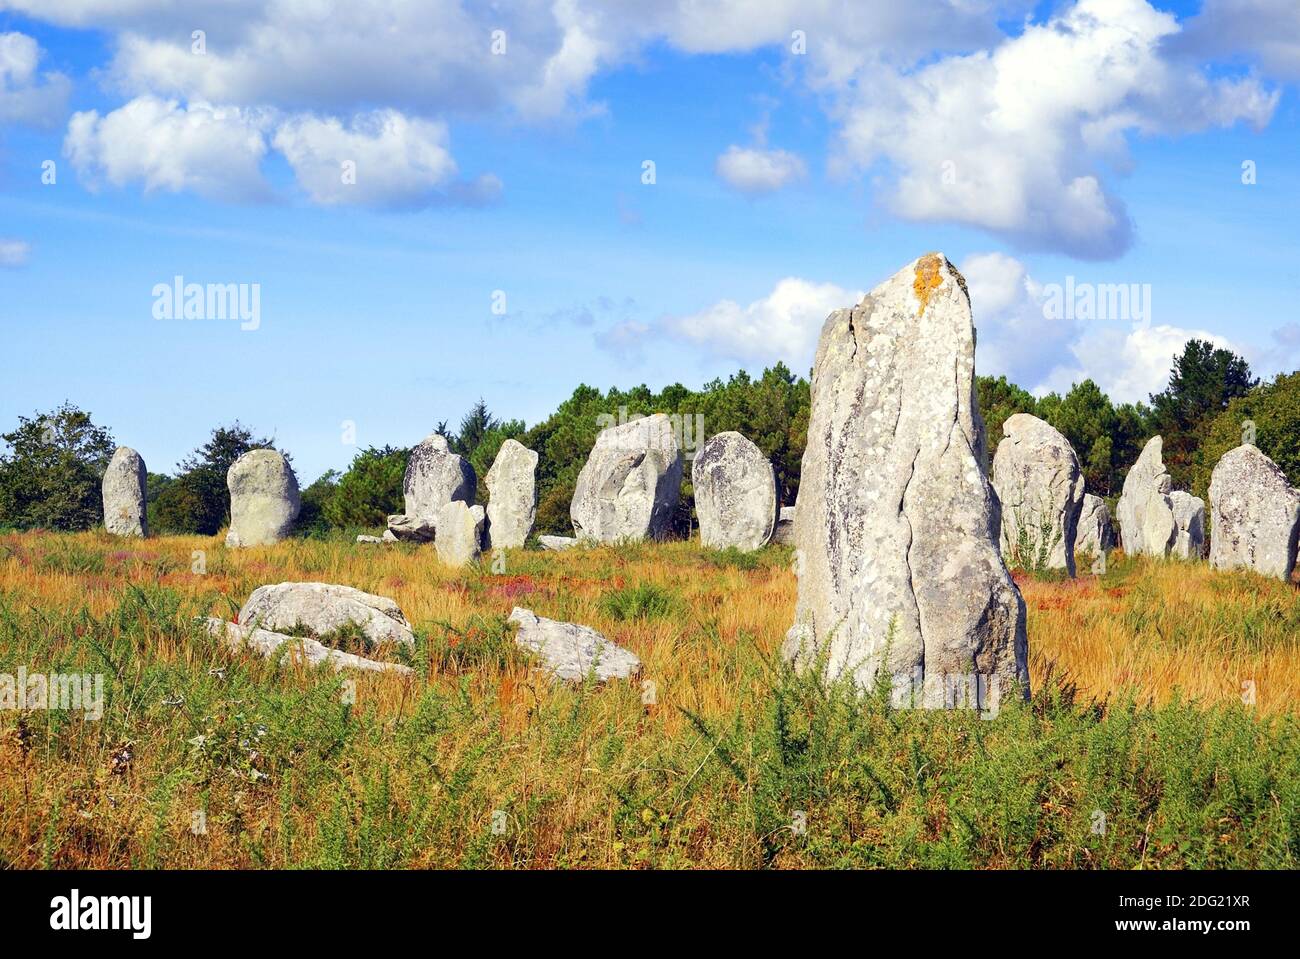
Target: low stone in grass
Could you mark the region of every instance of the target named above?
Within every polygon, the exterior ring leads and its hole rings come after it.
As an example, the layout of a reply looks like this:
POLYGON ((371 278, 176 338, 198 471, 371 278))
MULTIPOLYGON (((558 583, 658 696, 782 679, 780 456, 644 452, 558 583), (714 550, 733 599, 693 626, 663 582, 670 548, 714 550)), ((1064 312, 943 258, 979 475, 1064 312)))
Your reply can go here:
POLYGON ((598 682, 631 677, 640 671, 641 661, 630 651, 611 642, 591 627, 543 618, 524 608, 514 607, 508 621, 517 624, 516 645, 540 657, 546 670, 556 681, 581 682, 592 674, 598 682))

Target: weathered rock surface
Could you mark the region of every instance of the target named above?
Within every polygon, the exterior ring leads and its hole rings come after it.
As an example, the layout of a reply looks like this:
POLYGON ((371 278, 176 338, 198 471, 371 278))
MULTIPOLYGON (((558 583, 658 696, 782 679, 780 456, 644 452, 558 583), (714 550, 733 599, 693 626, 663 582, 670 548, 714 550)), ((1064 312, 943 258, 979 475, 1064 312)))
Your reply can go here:
POLYGON ((1285 474, 1268 456, 1248 443, 1225 453, 1213 470, 1209 488, 1212 522, 1209 556, 1211 565, 1217 569, 1247 568, 1288 582, 1295 567, 1300 520, 1300 493, 1291 487, 1285 474))
POLYGON ((1074 554, 1079 516, 1083 505, 1084 481, 1079 461, 1069 441, 1051 425, 1031 414, 1019 413, 1008 417, 1003 426, 1004 437, 994 455, 991 481, 1001 505, 1001 547, 1003 555, 1011 565, 1029 569, 1065 569, 1070 576, 1076 575, 1074 554))
POLYGON ((388 517, 387 524, 387 529, 395 540, 420 543, 433 542, 436 534, 435 517, 413 516, 405 514, 393 514, 388 517))
POLYGON ((386 529, 381 537, 382 542, 389 543, 399 542, 398 538, 391 529, 386 529))
POLYGON ((1162 437, 1156 436, 1150 439, 1125 479, 1121 496, 1117 505, 1117 516, 1125 554, 1166 557, 1178 533, 1170 497, 1171 479, 1162 462, 1162 437))
POLYGON ((477 480, 474 470, 463 457, 450 452, 446 438, 436 433, 427 437, 411 451, 404 477, 405 516, 411 517, 436 518, 442 507, 452 501, 474 502, 477 480))
POLYGON ((642 668, 639 659, 630 651, 611 642, 598 632, 590 627, 543 618, 524 608, 514 607, 508 621, 518 625, 516 644, 540 657, 546 670, 554 679, 569 682, 581 682, 594 673, 596 680, 602 682, 612 679, 626 679, 636 674, 642 668))
POLYGON ((694 457, 691 474, 702 546, 719 549, 732 547, 745 551, 757 550, 769 542, 776 526, 778 506, 774 471, 770 462, 756 445, 738 432, 726 431, 710 437, 694 457))
POLYGON ((128 447, 118 447, 109 461, 102 483, 102 495, 105 526, 108 532, 121 536, 147 536, 146 486, 147 482, 146 466, 141 456, 135 450, 128 447))
POLYGON ((206 630, 215 637, 224 639, 232 651, 239 652, 246 649, 268 658, 283 652, 289 654, 291 662, 304 662, 312 666, 327 662, 337 670, 348 669, 372 672, 390 672, 402 675, 412 675, 415 671, 404 665, 373 660, 326 646, 315 639, 290 636, 259 628, 250 628, 209 616, 204 622, 206 630))
POLYGON ((356 538, 356 543, 371 544, 381 544, 386 541, 381 536, 377 536, 362 534, 358 534, 356 538))
POLYGON ((513 439, 507 439, 502 444, 485 480, 489 495, 489 502, 486 510, 489 540, 492 548, 522 548, 532 530, 536 515, 535 472, 539 454, 513 439))
POLYGON ((964 279, 941 254, 931 254, 916 261, 867 295, 859 305, 831 313, 821 332, 813 373, 811 415, 795 519, 795 539, 799 592, 795 624, 786 638, 784 654, 802 668, 825 658, 827 678, 849 676, 860 688, 868 689, 882 670, 894 684, 895 698, 930 708, 953 704, 954 691, 976 687, 978 704, 987 709, 1028 682, 1024 604, 999 551, 997 503, 984 471, 984 437, 974 393, 974 329, 964 279))
POLYGON ((256 449, 239 456, 227 472, 227 483, 231 500, 231 526, 225 541, 228 547, 244 547, 274 544, 289 535, 300 508, 299 486, 293 471, 281 453, 269 449, 256 449))
POLYGON ((439 559, 447 565, 462 566, 478 558, 481 554, 485 519, 485 511, 481 505, 470 506, 459 499, 445 505, 439 513, 436 520, 437 530, 435 545, 439 559))
POLYGON ((577 538, 609 542, 664 538, 669 532, 672 514, 679 499, 682 475, 682 458, 671 421, 666 414, 657 414, 605 429, 598 436, 594 447, 577 480, 570 512, 577 538))
POLYGON ((784 545, 794 545, 794 528, 796 511, 794 506, 782 506, 779 511, 778 520, 772 538, 772 542, 784 545))
POLYGON ((1115 538, 1108 507, 1101 497, 1085 493, 1076 535, 1075 548, 1076 556, 1087 553, 1095 559, 1115 547, 1115 538))
POLYGON ((358 627, 372 644, 395 643, 414 644, 414 637, 409 623, 396 602, 391 599, 341 585, 311 582, 290 582, 263 586, 254 590, 240 611, 239 623, 246 626, 252 625, 273 631, 294 630, 302 626, 314 637, 327 637, 352 624, 358 627))
POLYGON ((561 551, 569 549, 579 544, 578 538, 552 535, 539 535, 538 540, 543 550, 552 551, 561 551))
POLYGON ((1204 501, 1184 491, 1171 491, 1170 500, 1176 528, 1175 538, 1171 548, 1171 554, 1184 559, 1202 559, 1205 554, 1205 540, 1204 529, 1205 507, 1204 501))

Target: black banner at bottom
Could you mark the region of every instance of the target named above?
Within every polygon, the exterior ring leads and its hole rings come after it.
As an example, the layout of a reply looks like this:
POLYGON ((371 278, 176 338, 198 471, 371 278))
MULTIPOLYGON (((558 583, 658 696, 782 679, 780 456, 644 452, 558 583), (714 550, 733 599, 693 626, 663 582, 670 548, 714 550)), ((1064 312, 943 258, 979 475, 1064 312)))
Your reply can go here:
POLYGON ((695 926, 729 941, 767 938, 778 923, 787 934, 842 936, 841 921, 860 935, 875 927, 894 936, 914 933, 929 941, 987 937, 990 946, 1010 935, 1043 934, 1071 944, 1131 940, 1185 944, 1193 938, 1227 949, 1256 936, 1278 936, 1294 924, 1293 874, 1255 872, 1082 873, 1072 872, 598 873, 594 872, 8 872, 0 872, 0 923, 19 941, 42 940, 90 945, 94 939, 129 948, 136 944, 316 944, 336 948, 437 929, 522 934, 535 922, 539 931, 606 934, 625 924, 628 931, 695 926))

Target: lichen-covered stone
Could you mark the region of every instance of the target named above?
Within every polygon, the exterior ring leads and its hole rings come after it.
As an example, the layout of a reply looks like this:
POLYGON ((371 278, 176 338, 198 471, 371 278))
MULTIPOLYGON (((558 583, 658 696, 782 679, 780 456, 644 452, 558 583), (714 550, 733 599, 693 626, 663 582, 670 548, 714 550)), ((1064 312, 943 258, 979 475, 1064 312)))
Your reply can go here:
POLYGON ((102 482, 102 496, 105 526, 108 532, 116 535, 144 537, 148 535, 146 494, 147 472, 145 464, 138 452, 128 447, 118 447, 109 461, 102 482))
POLYGON ((522 548, 532 530, 536 515, 535 471, 538 461, 538 453, 525 447, 515 439, 506 439, 502 444, 485 480, 490 498, 486 509, 489 542, 492 548, 522 548))
POLYGON ((796 568, 800 585, 795 622, 783 650, 800 668, 823 661, 829 679, 848 675, 860 688, 869 689, 883 670, 897 693, 910 687, 906 702, 928 707, 951 706, 955 689, 976 689, 970 704, 990 708, 1017 687, 1028 690, 1025 606, 999 552, 997 503, 983 469, 984 439, 974 391, 974 329, 964 279, 941 254, 931 254, 911 264, 867 295, 858 306, 833 312, 822 329, 813 372, 811 414, 795 519, 796 568))
POLYGON ((514 607, 508 621, 518 626, 515 641, 517 645, 540 658, 547 673, 556 681, 581 682, 591 675, 599 682, 629 678, 642 668, 639 659, 630 651, 611 642, 598 632, 590 627, 543 618, 524 608, 514 607))
POLYGON ((694 458, 692 466, 692 482, 702 545, 711 548, 734 548, 744 551, 758 550, 771 539, 777 519, 777 505, 775 475, 771 463, 757 446, 738 432, 728 431, 711 436, 694 458))
POLYGON ((1184 559, 1204 559, 1205 551, 1204 520, 1205 516, 1205 505, 1203 500, 1184 491, 1171 491, 1170 496, 1171 507, 1174 517, 1176 530, 1174 542, 1171 546, 1171 554, 1184 559))
POLYGON ((1086 554, 1096 559, 1115 546, 1115 537, 1108 507, 1102 498, 1085 492, 1077 530, 1075 545, 1076 557, 1086 554))
POLYGON ((357 627, 371 644, 393 643, 414 644, 414 636, 408 621, 394 600, 342 585, 314 582, 288 582, 257 587, 240 610, 239 622, 244 625, 256 625, 272 631, 304 630, 316 638, 328 637, 348 627, 357 627))
POLYGON ((480 505, 469 506, 464 501, 455 500, 446 504, 438 514, 436 522, 437 529, 435 543, 438 556, 443 563, 454 566, 461 566, 478 559, 481 554, 485 520, 485 509, 480 505))
POLYGON ((1081 466, 1069 441, 1051 425, 1030 414, 1016 413, 1004 422, 1002 439, 994 455, 991 481, 1001 505, 1001 550, 1011 565, 1029 569, 1065 569, 1070 577, 1075 575, 1075 545, 1079 515, 1083 507, 1084 483, 1081 466))
POLYGON ((477 484, 477 478, 473 469, 465 458, 451 452, 445 437, 435 433, 427 437, 410 452, 404 477, 405 516, 434 519, 447 503, 458 500, 473 505, 477 484))
POLYGON ((570 512, 577 538, 608 542, 633 541, 647 538, 662 539, 669 533, 673 511, 680 496, 682 473, 682 457, 671 420, 663 413, 604 429, 598 436, 595 444, 577 479, 570 512))
POLYGON ((1289 581, 1295 566, 1300 525, 1300 493, 1291 487, 1285 474, 1269 457, 1252 445, 1246 444, 1225 453, 1213 470, 1209 487, 1212 522, 1209 555, 1211 565, 1217 569, 1249 568, 1263 575, 1289 581))
POLYGON ((1126 554, 1166 557, 1172 547, 1177 534, 1177 526, 1170 497, 1171 479, 1162 462, 1162 437, 1154 436, 1148 441, 1139 457, 1126 476, 1117 509, 1123 548, 1126 554))
POLYGON ((241 455, 228 470, 227 481, 231 503, 231 523, 225 544, 230 547, 246 547, 274 544, 288 536, 300 509, 299 487, 293 471, 281 453, 270 449, 256 449, 241 455))

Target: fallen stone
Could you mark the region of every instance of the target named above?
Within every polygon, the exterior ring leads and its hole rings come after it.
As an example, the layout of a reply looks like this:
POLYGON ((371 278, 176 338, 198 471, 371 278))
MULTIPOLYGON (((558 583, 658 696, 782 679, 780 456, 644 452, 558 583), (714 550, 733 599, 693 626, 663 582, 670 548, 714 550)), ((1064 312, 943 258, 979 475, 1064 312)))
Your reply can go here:
POLYGON ((239 624, 254 625, 273 631, 305 628, 316 638, 327 637, 352 624, 359 627, 369 642, 376 645, 391 642, 413 645, 414 636, 409 623, 395 601, 346 586, 311 582, 289 582, 256 588, 240 611, 239 624))
POLYGON ((367 535, 363 534, 359 534, 356 538, 356 543, 375 544, 381 544, 386 541, 380 536, 367 535))
POLYGON ((436 526, 435 519, 431 517, 420 517, 403 514, 393 514, 388 517, 387 524, 387 531, 392 533, 394 539, 408 542, 425 543, 434 541, 436 534, 436 526))
POLYGON ((578 538, 552 535, 539 535, 538 541, 543 550, 552 551, 563 551, 574 547, 579 544, 578 538))
POLYGON ((543 662, 545 670, 556 680, 579 683, 592 674, 599 683, 615 679, 627 679, 639 672, 641 664, 638 658, 628 650, 613 643, 590 627, 543 618, 524 608, 514 607, 508 621, 519 625, 515 640, 518 646, 539 656, 543 662))
POLYGON ((246 649, 268 658, 282 652, 289 654, 291 662, 302 662, 314 666, 327 662, 337 670, 350 669, 362 671, 411 675, 415 672, 406 665, 376 661, 328 647, 314 639, 289 636, 258 628, 251 629, 213 617, 206 617, 205 627, 211 635, 224 639, 231 651, 240 652, 246 649))

